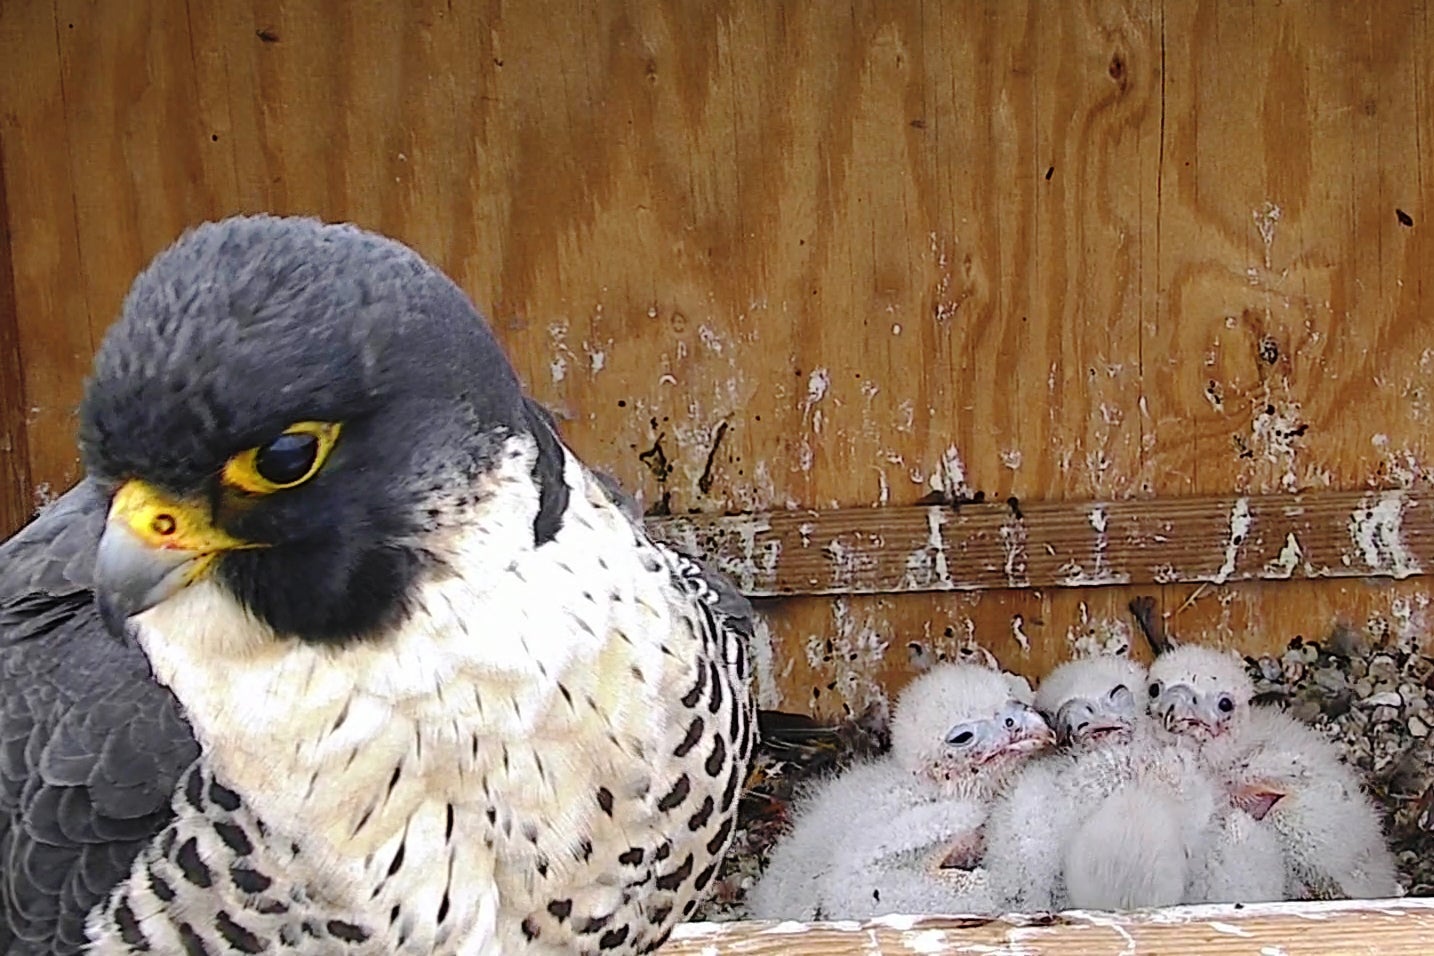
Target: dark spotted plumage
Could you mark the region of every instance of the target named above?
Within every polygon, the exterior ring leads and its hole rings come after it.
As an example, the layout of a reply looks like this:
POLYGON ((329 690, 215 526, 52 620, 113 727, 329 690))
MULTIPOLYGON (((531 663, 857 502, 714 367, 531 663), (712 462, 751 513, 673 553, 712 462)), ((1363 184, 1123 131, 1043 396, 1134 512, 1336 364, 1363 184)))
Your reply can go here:
MULTIPOLYGON (((551 946, 554 953, 646 952, 662 944, 677 921, 691 915, 699 898, 708 888, 734 833, 737 795, 754 744, 755 708, 745 688, 749 679, 747 645, 753 636, 754 616, 750 604, 718 573, 698 561, 647 540, 635 522, 633 532, 639 546, 651 552, 653 573, 667 574, 680 590, 694 599, 691 621, 699 654, 684 668, 672 719, 666 721, 666 741, 659 746, 666 772, 650 781, 644 801, 622 805, 606 784, 595 789, 594 800, 604 817, 611 817, 628 839, 609 859, 595 853, 589 863, 594 873, 617 871, 620 891, 616 901, 601 894, 551 897, 524 920, 524 934, 551 946)), ((630 518, 636 514, 629 499, 617 498, 630 518)), ((612 479, 600 478, 603 488, 613 496, 612 479)))
POLYGON ((728 847, 754 727, 746 648, 753 610, 720 574, 647 538, 630 499, 575 460, 547 411, 525 396, 491 332, 460 291, 408 248, 354 228, 256 216, 199 228, 163 254, 138 278, 102 348, 81 411, 82 454, 90 476, 0 552, 0 953, 480 956, 651 952, 696 905, 728 847), (296 434, 293 422, 329 429, 331 453, 295 484, 235 485, 230 467, 296 434))

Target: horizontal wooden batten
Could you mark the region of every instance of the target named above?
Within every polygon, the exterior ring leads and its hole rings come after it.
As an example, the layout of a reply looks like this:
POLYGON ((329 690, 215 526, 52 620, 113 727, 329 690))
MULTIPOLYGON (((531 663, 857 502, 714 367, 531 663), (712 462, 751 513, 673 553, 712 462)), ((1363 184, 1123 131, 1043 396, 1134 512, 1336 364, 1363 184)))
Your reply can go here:
POLYGON ((1339 953, 1379 953, 1388 956, 1426 956, 1434 935, 1434 901, 1423 899, 1310 902, 1176 907, 1127 913, 1068 912, 1044 916, 1009 916, 993 919, 949 917, 887 917, 866 922, 784 923, 759 922, 697 923, 678 926, 660 956, 696 956, 715 953, 755 956, 841 956, 848 954, 987 954, 991 956, 1127 956, 1158 953, 1162 956, 1328 956, 1339 953))
POLYGON ((669 516, 650 518, 647 526, 656 537, 710 560, 733 576, 746 594, 757 597, 1158 584, 1360 576, 1409 577, 1434 564, 1434 493, 1407 491, 1354 492, 1332 491, 1297 495, 1233 496, 1075 503, 996 503, 774 512, 735 516, 669 516))

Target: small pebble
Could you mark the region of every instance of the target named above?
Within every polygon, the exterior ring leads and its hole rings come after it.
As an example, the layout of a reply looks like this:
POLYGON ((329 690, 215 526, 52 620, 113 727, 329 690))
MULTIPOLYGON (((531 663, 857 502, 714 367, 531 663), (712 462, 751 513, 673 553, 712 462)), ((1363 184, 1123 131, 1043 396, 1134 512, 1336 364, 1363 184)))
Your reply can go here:
POLYGON ((1316 672, 1314 678, 1315 682, 1321 689, 1331 693, 1339 693, 1345 691, 1348 685, 1347 679, 1343 673, 1334 669, 1321 669, 1316 672))
POLYGON ((1403 704, 1403 700, 1397 691, 1383 691, 1364 698, 1360 702, 1362 706, 1378 708, 1397 708, 1403 704))

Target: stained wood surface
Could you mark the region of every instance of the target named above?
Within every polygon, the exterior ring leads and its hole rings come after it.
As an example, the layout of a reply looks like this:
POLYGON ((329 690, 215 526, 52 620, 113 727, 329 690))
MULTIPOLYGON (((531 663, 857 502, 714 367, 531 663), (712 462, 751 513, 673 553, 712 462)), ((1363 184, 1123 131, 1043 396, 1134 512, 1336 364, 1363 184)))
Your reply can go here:
POLYGON ((648 527, 658 537, 717 564, 751 596, 885 594, 959 590, 1095 586, 1113 584, 1225 583, 1239 580, 1383 576, 1406 579, 1434 565, 1434 495, 1398 491, 1071 503, 1003 503, 781 512, 725 517, 649 518, 648 527))
MULTIPOLYGON (((486 311, 533 393, 557 409, 575 450, 672 515, 914 506, 933 490, 1044 505, 1428 488, 1434 391, 1431 219, 1434 76, 1428 0, 1336 4, 1305 0, 1085 0, 1069 3, 860 0, 844 3, 430 0, 399 5, 331 0, 95 3, 0 3, 0 150, 14 297, 0 330, 6 527, 78 476, 73 417, 90 357, 136 271, 187 225, 233 212, 266 210, 352 220, 409 242, 452 275, 486 311)), ((1086 643, 1130 639, 1129 599, 1152 593, 1166 622, 1200 638, 1257 650, 1330 630, 1337 618, 1421 625, 1429 590, 1418 576, 1402 582, 1170 583, 789 599, 770 608, 777 696, 836 710, 877 702, 910 674, 905 645, 977 639, 1034 676, 1086 643), (822 662, 826 643, 851 647, 865 670, 822 662)))
POLYGON ((1376 953, 1391 956, 1425 956, 1434 937, 1434 909, 1428 900, 1404 900, 1179 907, 1122 914, 1071 912, 1035 917, 1011 916, 998 919, 893 916, 862 923, 767 923, 689 924, 678 927, 671 941, 659 951, 664 956, 764 956, 840 956, 862 954, 984 954, 990 956, 1272 956, 1329 956, 1352 953, 1376 953))
POLYGON ((20 526, 29 517, 32 489, 29 470, 30 464, 26 436, 27 412, 23 404, 18 322, 12 265, 10 229, 4 184, 3 139, 0 139, 0 534, 20 526))

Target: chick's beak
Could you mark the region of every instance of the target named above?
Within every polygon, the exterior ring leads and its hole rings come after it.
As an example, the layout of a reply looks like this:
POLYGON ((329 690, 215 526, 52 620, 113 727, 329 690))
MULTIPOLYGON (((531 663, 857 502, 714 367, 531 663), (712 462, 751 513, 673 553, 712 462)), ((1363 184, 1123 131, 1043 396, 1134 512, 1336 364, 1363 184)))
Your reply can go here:
POLYGON ((1061 743, 1073 744, 1104 737, 1125 737, 1132 731, 1132 725, 1128 716, 1084 699, 1077 699, 1068 702, 1060 708, 1055 717, 1057 735, 1061 743))
POLYGON ((1038 711, 1024 704, 1016 704, 1007 710, 1002 719, 1003 740, 996 753, 1013 755, 1034 753, 1047 749, 1055 743, 1055 734, 1038 711))
POLYGON ((106 627, 116 636, 123 635, 127 619, 157 605, 207 574, 217 556, 227 551, 258 546, 232 537, 214 525, 204 505, 174 499, 143 482, 133 479, 122 486, 115 495, 97 548, 94 578, 96 600, 106 627))
POLYGON ((1218 710, 1213 700, 1204 699, 1188 686, 1181 684, 1166 687, 1156 708, 1156 712, 1167 731, 1209 737, 1217 736, 1224 730, 1226 719, 1218 710))

